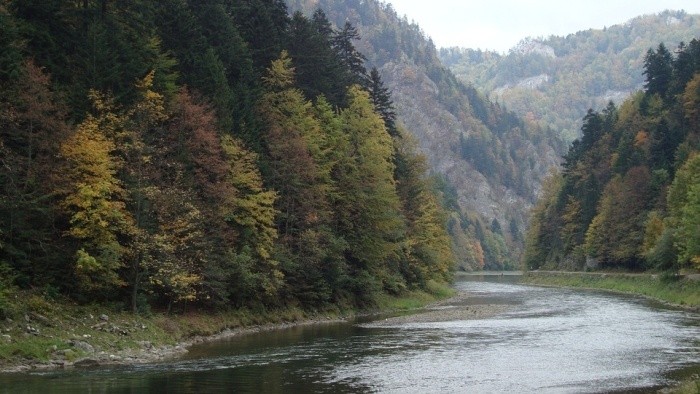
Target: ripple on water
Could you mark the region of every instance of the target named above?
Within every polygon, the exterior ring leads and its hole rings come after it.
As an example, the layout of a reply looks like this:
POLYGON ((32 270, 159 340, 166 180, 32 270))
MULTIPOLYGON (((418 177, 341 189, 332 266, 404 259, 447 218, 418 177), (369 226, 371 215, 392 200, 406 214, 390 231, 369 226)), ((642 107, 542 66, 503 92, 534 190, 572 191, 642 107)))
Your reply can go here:
POLYGON ((176 362, 86 371, 54 371, 40 375, 0 376, 0 392, 55 393, 88 392, 235 392, 251 393, 280 392, 357 393, 373 392, 404 393, 427 392, 463 393, 468 392, 506 392, 531 393, 601 392, 653 387, 666 384, 670 372, 693 368, 700 371, 700 315, 690 312, 653 308, 645 300, 602 293, 531 287, 509 283, 461 281, 455 287, 473 295, 444 303, 420 317, 402 317, 359 325, 345 324, 300 328, 250 335, 215 344, 205 344, 193 349, 186 358, 176 362))
POLYGON ((406 333, 399 340, 399 345, 410 337, 420 337, 427 332, 439 332, 442 339, 420 352, 400 351, 380 358, 369 354, 347 366, 338 366, 334 371, 334 379, 342 380, 349 376, 363 376, 362 382, 382 392, 414 392, 423 390, 449 392, 471 391, 488 392, 565 392, 598 391, 650 387, 665 383, 664 372, 700 363, 700 350, 695 339, 700 336, 700 329, 694 320, 690 323, 686 312, 652 309, 643 301, 598 293, 497 284, 466 282, 457 287, 464 291, 475 291, 476 297, 491 298, 496 292, 498 296, 520 297, 520 303, 516 309, 487 319, 432 322, 394 321, 391 327, 406 333))

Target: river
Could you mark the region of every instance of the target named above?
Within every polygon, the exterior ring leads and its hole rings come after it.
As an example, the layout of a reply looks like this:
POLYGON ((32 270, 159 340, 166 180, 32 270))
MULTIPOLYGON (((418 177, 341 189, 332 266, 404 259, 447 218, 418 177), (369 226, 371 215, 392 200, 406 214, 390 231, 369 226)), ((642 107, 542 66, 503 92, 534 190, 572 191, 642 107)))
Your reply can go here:
POLYGON ((495 305, 500 313, 481 319, 431 320, 378 318, 362 322, 324 324, 249 335, 193 347, 185 358, 166 363, 87 370, 51 371, 0 376, 0 392, 55 393, 89 392, 110 393, 162 392, 319 393, 355 393, 376 392, 399 393, 528 393, 648 392, 700 372, 700 314, 666 308, 643 299, 600 292, 524 286, 517 283, 517 277, 501 277, 460 279, 455 285, 458 290, 472 294, 456 303, 440 306, 445 310, 474 306, 495 305))

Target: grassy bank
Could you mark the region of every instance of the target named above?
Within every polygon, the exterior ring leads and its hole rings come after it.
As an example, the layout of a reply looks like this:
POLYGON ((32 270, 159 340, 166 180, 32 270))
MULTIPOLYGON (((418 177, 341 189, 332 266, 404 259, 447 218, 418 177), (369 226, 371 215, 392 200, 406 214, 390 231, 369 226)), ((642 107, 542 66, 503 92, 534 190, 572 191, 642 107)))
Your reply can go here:
MULTIPOLYGON (((6 315, 0 322, 0 371, 20 371, 36 368, 61 368, 89 361, 99 364, 110 363, 136 363, 154 361, 183 353, 185 347, 199 341, 215 338, 223 332, 224 336, 285 327, 298 324, 309 324, 346 319, 365 311, 332 307, 323 310, 311 311, 292 308, 269 310, 255 310, 243 309, 234 311, 210 313, 194 310, 177 314, 154 313, 148 316, 141 316, 122 311, 117 311, 103 305, 78 305, 66 300, 50 299, 39 293, 16 292, 8 298, 10 305, 4 310, 6 315)), ((376 306, 370 312, 381 312, 419 308, 437 300, 447 298, 454 294, 454 290, 446 284, 431 283, 426 291, 413 291, 397 296, 383 295, 377 299, 376 306)))
POLYGON ((644 274, 598 273, 574 273, 564 272, 560 273, 550 272, 527 272, 522 279, 524 283, 539 285, 579 288, 601 289, 630 294, 637 294, 671 304, 687 308, 700 309, 700 281, 680 278, 666 277, 662 275, 644 274))
MULTIPOLYGON (((700 310, 700 281, 689 279, 668 277, 652 274, 597 273, 569 272, 540 272, 534 271, 525 273, 522 282, 528 284, 575 288, 600 289, 623 293, 640 295, 669 304, 695 310, 700 310)), ((676 386, 664 389, 660 392, 671 394, 690 394, 700 393, 700 379, 695 375, 676 386)))

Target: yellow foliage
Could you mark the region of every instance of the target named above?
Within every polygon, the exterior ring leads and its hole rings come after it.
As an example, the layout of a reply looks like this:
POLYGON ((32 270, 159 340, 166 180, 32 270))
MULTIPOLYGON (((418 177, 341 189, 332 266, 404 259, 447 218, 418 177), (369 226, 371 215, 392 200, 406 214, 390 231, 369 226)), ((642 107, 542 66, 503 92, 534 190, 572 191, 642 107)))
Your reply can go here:
POLYGON ((63 169, 65 184, 62 191, 63 197, 62 205, 69 215, 70 228, 68 234, 81 242, 81 249, 77 252, 75 269, 83 287, 91 291, 98 291, 123 284, 116 272, 122 266, 125 249, 120 243, 120 238, 132 235, 136 230, 134 221, 125 204, 126 192, 116 174, 123 162, 114 154, 116 147, 114 140, 123 132, 123 118, 113 112, 114 106, 110 98, 91 90, 90 96, 97 111, 97 117, 90 114, 60 146, 60 153, 65 165, 63 169))
POLYGON ((664 224, 663 217, 656 211, 652 211, 649 215, 646 224, 644 237, 643 252, 646 254, 654 248, 662 234, 664 230, 664 224))
POLYGON ((262 78, 267 87, 274 91, 275 90, 284 89, 290 87, 294 82, 294 73, 295 69, 291 66, 292 62, 286 50, 281 51, 280 58, 272 61, 271 65, 267 70, 266 75, 262 78))

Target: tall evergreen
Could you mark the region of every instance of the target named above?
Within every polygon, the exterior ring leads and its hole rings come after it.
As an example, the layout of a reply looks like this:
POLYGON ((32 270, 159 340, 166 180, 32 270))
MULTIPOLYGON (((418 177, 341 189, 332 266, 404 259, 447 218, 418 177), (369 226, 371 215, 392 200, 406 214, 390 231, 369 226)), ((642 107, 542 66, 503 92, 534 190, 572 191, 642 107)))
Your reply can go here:
POLYGON ((649 49, 644 59, 644 74, 646 78, 644 87, 649 94, 657 94, 665 96, 669 88, 673 72, 672 55, 662 42, 658 47, 656 51, 649 49))
POLYGON ((389 90, 385 87, 380 75, 375 66, 370 70, 368 90, 376 111, 381 116, 390 135, 395 137, 399 136, 396 124, 396 114, 389 90))
POLYGON ((353 42, 360 39, 360 35, 355 27, 350 22, 346 22, 340 30, 335 32, 333 39, 333 46, 346 70, 346 74, 340 77, 346 79, 347 86, 357 84, 364 87, 368 86, 368 77, 365 65, 366 57, 357 50, 353 42))

